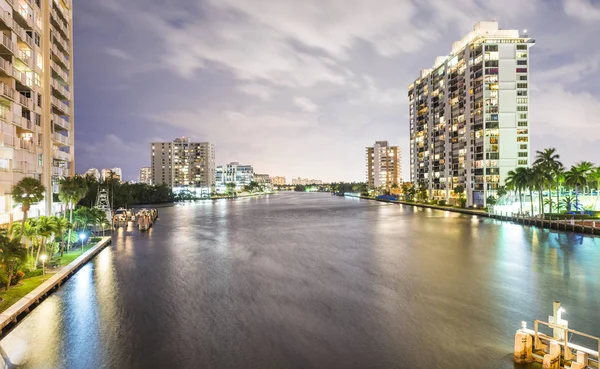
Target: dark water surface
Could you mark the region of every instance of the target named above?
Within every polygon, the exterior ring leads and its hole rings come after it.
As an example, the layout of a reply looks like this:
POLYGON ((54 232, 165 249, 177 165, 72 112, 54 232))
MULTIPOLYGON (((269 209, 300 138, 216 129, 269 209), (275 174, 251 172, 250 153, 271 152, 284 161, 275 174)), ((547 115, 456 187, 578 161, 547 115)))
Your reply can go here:
POLYGON ((571 327, 600 336, 600 238, 553 232, 457 214, 319 194, 285 193, 269 197, 200 203, 161 209, 159 221, 148 235, 133 229, 116 233, 110 246, 31 313, 0 342, 4 356, 17 368, 511 368, 513 336, 521 320, 547 319, 554 299, 563 301, 571 327))

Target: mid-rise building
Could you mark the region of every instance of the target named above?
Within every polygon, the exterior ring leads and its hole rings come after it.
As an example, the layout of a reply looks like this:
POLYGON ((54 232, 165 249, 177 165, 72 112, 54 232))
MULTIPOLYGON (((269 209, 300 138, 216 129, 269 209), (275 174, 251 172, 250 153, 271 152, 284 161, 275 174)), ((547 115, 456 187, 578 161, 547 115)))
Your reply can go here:
POLYGON ((58 192, 60 178, 74 175, 73 102, 73 81, 72 0, 35 1, 15 0, 0 0, 0 28, 3 37, 0 43, 0 158, 0 224, 18 220, 23 216, 18 204, 13 203, 11 196, 12 186, 25 177, 38 178, 46 188, 45 200, 31 207, 29 216, 50 215, 60 210, 60 204, 53 204, 53 194, 58 192))
POLYGON ((93 177, 96 181, 100 181, 101 177, 101 175, 100 171, 96 168, 89 168, 84 174, 84 176, 89 176, 93 177))
POLYGON ((303 186, 312 185, 319 185, 323 184, 323 181, 314 179, 303 178, 297 177, 299 178, 293 178, 292 181, 292 185, 305 185, 303 186))
POLYGON ((516 167, 529 165, 530 145, 529 87, 530 81, 529 50, 534 44, 534 40, 516 30, 500 30, 497 22, 478 22, 470 33, 461 40, 454 43, 450 54, 436 59, 433 68, 422 70, 419 78, 409 86, 410 148, 410 178, 417 186, 427 186, 430 197, 440 200, 452 200, 455 196, 452 190, 457 186, 464 186, 468 205, 484 206, 487 197, 495 194, 499 185, 503 185, 508 172, 516 167))
POLYGON ((140 169, 139 178, 140 183, 149 184, 149 185, 152 184, 152 180, 151 173, 152 175, 151 167, 143 167, 140 169))
POLYGON ((238 190, 249 184, 254 180, 254 168, 250 165, 242 165, 238 162, 232 162, 223 166, 218 166, 216 170, 216 182, 217 188, 220 192, 226 188, 227 183, 235 183, 238 190))
POLYGON ((105 181, 111 179, 115 179, 122 182, 123 178, 122 173, 122 169, 117 167, 114 168, 108 168, 102 169, 101 176, 102 176, 102 180, 105 181))
POLYGON ((178 138, 171 142, 155 142, 151 143, 151 178, 152 184, 158 185, 165 184, 174 189, 182 189, 203 191, 203 193, 209 191, 211 187, 215 185, 215 147, 212 143, 206 142, 193 142, 188 138, 178 138))
POLYGON ((402 177, 401 166, 401 151, 399 146, 389 146, 387 141, 376 141, 373 147, 366 147, 367 185, 371 187, 390 189, 394 184, 398 186, 401 182, 402 177))
POLYGON ((273 185, 276 186, 285 186, 286 184, 286 178, 282 176, 276 176, 270 178, 273 185))

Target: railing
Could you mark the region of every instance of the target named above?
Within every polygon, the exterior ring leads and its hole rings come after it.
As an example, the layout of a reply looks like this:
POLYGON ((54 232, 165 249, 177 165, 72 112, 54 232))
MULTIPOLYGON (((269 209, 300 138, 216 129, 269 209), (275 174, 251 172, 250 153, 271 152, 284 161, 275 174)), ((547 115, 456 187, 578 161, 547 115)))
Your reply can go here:
POLYGON ((50 62, 51 68, 64 80, 62 81, 68 82, 69 80, 68 74, 63 70, 63 68, 53 61, 50 62))
POLYGON ((57 80, 53 78, 51 84, 52 87, 60 93, 60 94, 68 99, 70 99, 70 92, 57 80))
POLYGON ((24 73, 14 68, 13 67, 12 73, 14 78, 22 84, 26 86, 32 87, 32 80, 24 73))
POLYGON ((6 146, 14 147, 14 137, 5 133, 3 134, 2 135, 2 143, 6 146))
POLYGON ((12 64, 8 61, 4 59, 0 58, 0 69, 4 71, 7 74, 11 75, 13 72, 12 64))
POLYGON ((26 96, 19 93, 19 103, 24 106, 28 108, 29 110, 33 110, 33 101, 31 98, 27 97, 26 96))
POLYGON ((68 44, 58 32, 52 32, 52 35, 57 43, 62 46, 63 50, 68 53, 69 53, 69 49, 68 44))
POLYGON ((1 42, 2 40, 2 45, 3 45, 12 52, 14 52, 15 48, 14 42, 5 34, 4 33, 1 42))
POLYGON ((54 159, 62 161, 70 161, 71 157, 72 156, 68 153, 62 151, 56 150, 53 153, 53 155, 54 159))
POLYGON ((54 54, 58 56, 58 57, 67 69, 70 69, 70 64, 68 58, 66 58, 66 57, 62 51, 60 51, 56 45, 57 44, 52 44, 52 48, 51 49, 54 54))
MULTIPOLYGON (((539 323, 553 329, 558 329, 562 330, 565 338, 565 340, 556 340, 552 338, 551 339, 556 342, 565 347, 574 349, 578 351, 584 351, 589 355, 595 357, 598 361, 600 350, 600 338, 559 325, 538 320, 534 320, 534 341, 533 345, 534 349, 540 349, 542 345, 540 338, 549 339, 540 336, 539 329, 539 323), (597 344, 598 351, 594 351, 575 344, 569 343, 569 333, 580 336, 585 337, 589 339, 595 340, 597 344)), ((565 357, 568 361, 569 358, 569 353, 565 353, 565 357)))
POLYGON ((68 137, 58 133, 53 133, 52 136, 54 140, 64 144, 67 145, 69 144, 69 139, 68 137))
POLYGON ((66 130, 69 130, 69 122, 67 121, 63 118, 55 114, 52 114, 52 119, 55 125, 56 125, 66 130))
POLYGON ((6 11, 0 11, 0 19, 10 28, 12 28, 14 23, 10 13, 6 11))
POLYGON ((63 102, 55 97, 52 97, 51 99, 51 103, 64 113, 66 115, 70 114, 69 113, 69 107, 63 102))
POLYGON ((1 91, 2 95, 10 99, 10 100, 14 100, 14 96, 15 90, 5 84, 0 82, 1 86, 2 86, 1 91))
POLYGON ((55 20, 56 24, 57 24, 59 29, 62 31, 63 35, 67 37, 68 38, 69 33, 69 29, 67 24, 60 17, 55 9, 52 9, 51 15, 52 15, 55 20))
POLYGON ((33 152, 35 149, 34 143, 31 141, 27 141, 21 138, 17 138, 16 140, 15 138, 15 148, 17 149, 21 149, 33 152))

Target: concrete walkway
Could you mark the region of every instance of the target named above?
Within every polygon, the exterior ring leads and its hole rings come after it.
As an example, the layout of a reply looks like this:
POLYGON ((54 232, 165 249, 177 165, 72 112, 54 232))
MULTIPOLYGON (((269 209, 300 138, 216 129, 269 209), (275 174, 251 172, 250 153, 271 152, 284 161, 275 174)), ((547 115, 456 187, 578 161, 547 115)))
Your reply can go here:
POLYGON ((52 290, 66 280, 83 265, 99 253, 105 247, 111 242, 111 237, 103 237, 100 242, 67 265, 63 267, 40 285, 28 294, 0 314, 0 334, 6 326, 16 321, 21 314, 30 310, 30 308, 52 290))

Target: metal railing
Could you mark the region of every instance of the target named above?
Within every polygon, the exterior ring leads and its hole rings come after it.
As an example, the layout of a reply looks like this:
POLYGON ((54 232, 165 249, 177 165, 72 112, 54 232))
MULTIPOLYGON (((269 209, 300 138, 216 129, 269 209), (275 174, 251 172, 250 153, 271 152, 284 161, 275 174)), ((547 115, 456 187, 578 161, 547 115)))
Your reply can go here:
POLYGON ((600 364, 600 359, 599 355, 600 351, 600 338, 572 329, 559 325, 539 320, 534 320, 534 336, 533 349, 541 349, 542 347, 539 330, 539 323, 553 329, 558 329, 562 331, 565 339, 563 340, 557 340, 551 337, 546 338, 547 340, 551 340, 565 347, 565 351, 564 356, 566 360, 571 360, 574 356, 570 350, 573 349, 585 352, 590 356, 595 357, 600 364), (598 351, 594 351, 575 344, 569 343, 569 334, 573 334, 597 341, 596 342, 598 351))

